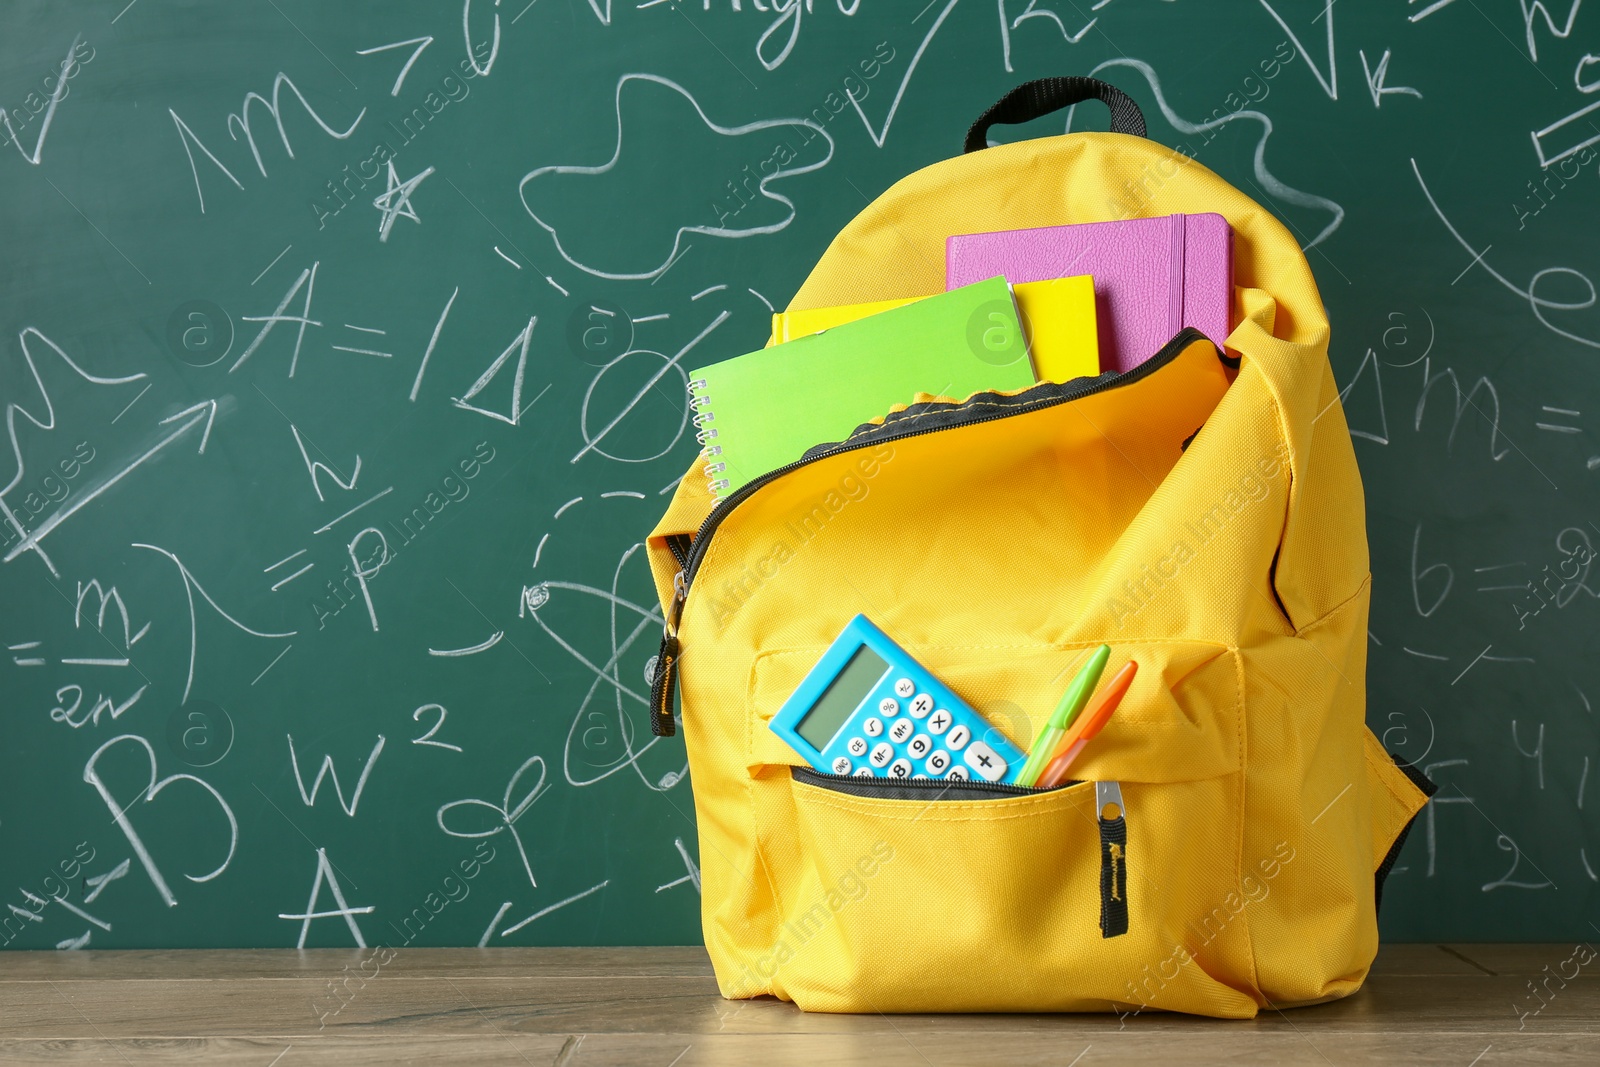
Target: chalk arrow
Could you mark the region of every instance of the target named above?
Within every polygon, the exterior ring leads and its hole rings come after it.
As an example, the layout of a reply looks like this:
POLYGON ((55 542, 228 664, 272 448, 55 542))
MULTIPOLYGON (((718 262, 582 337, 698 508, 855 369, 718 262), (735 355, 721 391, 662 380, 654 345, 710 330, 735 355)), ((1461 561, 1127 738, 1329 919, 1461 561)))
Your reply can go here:
POLYGON ((190 429, 204 422, 205 426, 198 452, 203 453, 217 409, 215 399, 203 402, 161 421, 162 426, 190 416, 170 433, 103 483, 84 493, 67 506, 55 513, 9 551, 0 562, 9 562, 22 552, 32 549, 66 519, 107 491, 190 429))
POLYGON ((204 454, 209 437, 216 415, 218 404, 214 398, 200 403, 173 415, 161 420, 160 424, 165 425, 176 421, 188 415, 204 410, 208 410, 205 429, 198 449, 198 454, 204 454))

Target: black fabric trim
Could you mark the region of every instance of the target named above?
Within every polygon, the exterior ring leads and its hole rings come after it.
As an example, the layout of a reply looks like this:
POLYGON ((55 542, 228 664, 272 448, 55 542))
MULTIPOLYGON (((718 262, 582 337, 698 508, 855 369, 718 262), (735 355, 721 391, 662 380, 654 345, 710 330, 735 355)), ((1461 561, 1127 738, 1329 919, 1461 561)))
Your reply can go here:
MULTIPOLYGON (((1380 910, 1384 882, 1396 863, 1410 830, 1421 813, 1421 809, 1412 817, 1400 831, 1375 873, 1375 909, 1380 910)), ((1421 771, 1392 752, 1388 754, 1395 764, 1417 788, 1430 798, 1438 792, 1438 786, 1421 771)))
POLYGON ((1420 770, 1413 765, 1394 753, 1388 753, 1396 765, 1417 788, 1430 798, 1437 793, 1439 787, 1420 770))

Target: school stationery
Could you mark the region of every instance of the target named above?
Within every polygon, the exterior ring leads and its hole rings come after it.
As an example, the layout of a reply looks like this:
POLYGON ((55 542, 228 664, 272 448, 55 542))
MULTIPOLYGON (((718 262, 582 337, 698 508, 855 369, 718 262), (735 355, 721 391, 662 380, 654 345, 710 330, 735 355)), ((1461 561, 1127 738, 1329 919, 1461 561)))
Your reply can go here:
POLYGON ((1056 747, 1055 754, 1034 784, 1039 788, 1052 788, 1066 781, 1068 770, 1090 740, 1094 738, 1109 719, 1127 693, 1137 671, 1137 662, 1130 660, 1112 678, 1103 691, 1099 692, 1069 729, 1056 747))
POLYGON ((1023 768, 1017 777, 1017 784, 1026 787, 1032 787, 1044 768, 1063 733, 1091 696, 1109 657, 1110 647, 1101 644, 1091 655, 1088 661, 1073 678, 1059 700, 1045 727, 1035 738, 1023 768))
POLYGON ((819 770, 839 775, 909 779, 946 779, 1010 784, 1023 764, 1023 754, 1007 739, 870 621, 859 613, 852 619, 769 723, 769 727, 819 770))
POLYGON ((690 374, 689 391, 711 491, 723 499, 756 476, 800 459, 810 447, 848 437, 856 428, 922 392, 963 399, 978 391, 1019 389, 1034 383, 1012 295, 1004 279, 994 277, 781 345, 707 366, 690 374))
MULTIPOLYGON (((1100 373, 1100 367, 1093 278, 1085 275, 1029 282, 1012 287, 1037 380, 1059 382, 1100 373)), ((920 298, 907 298, 774 313, 771 345, 782 343, 911 303, 920 298)))
POLYGON ((999 274, 1016 284, 1069 275, 1093 275, 1097 302, 1100 364, 1104 370, 1127 371, 1143 362, 1185 326, 1197 328, 1220 347, 1229 332, 1232 297, 1232 230, 1221 214, 1199 213, 949 236, 946 251, 946 285, 952 288, 999 274))

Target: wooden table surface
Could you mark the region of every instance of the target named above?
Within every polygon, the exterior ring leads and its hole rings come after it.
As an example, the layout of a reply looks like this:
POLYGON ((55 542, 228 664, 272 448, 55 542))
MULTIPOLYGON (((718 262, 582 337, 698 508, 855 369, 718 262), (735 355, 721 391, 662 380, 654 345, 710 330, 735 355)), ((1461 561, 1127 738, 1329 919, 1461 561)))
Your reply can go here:
POLYGON ((0 1063, 218 1064, 287 1067, 309 1064, 501 1064, 555 1067, 738 1065, 1050 1064, 1092 1067, 1111 1064, 1389 1064, 1489 1067, 1502 1064, 1600 1063, 1600 959, 1573 973, 1574 945, 1385 945, 1363 991, 1338 1003, 1283 1012, 1269 1010, 1247 1023, 1164 1015, 942 1015, 908 1016, 807 1014, 774 999, 728 1002, 718 996, 706 955, 700 948, 517 949, 404 949, 383 965, 361 950, 97 951, 0 953, 0 1063))

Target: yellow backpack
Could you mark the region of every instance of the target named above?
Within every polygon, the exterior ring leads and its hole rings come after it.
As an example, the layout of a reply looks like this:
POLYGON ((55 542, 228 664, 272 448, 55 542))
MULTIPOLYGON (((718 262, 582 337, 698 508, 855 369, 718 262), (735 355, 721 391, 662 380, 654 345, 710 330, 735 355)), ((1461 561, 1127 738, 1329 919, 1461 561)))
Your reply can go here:
POLYGON ((1134 371, 967 398, 926 397, 715 502, 696 463, 647 543, 667 627, 653 685, 653 727, 672 734, 677 690, 699 826, 704 938, 724 997, 778 996, 809 1010, 855 1012, 1172 1010, 1224 1017, 1344 997, 1359 988, 1377 951, 1376 896, 1409 825, 1433 787, 1387 754, 1364 724, 1369 580, 1362 487, 1327 353, 1329 328, 1313 277, 1295 239, 1272 215, 1197 162, 1146 139, 1138 107, 1114 87, 1065 77, 1024 84, 988 111, 968 135, 967 153, 908 175, 867 207, 836 237, 789 306, 805 309, 942 292, 947 235, 1177 213, 1221 212, 1234 228, 1235 311, 1225 352, 1189 328, 1134 371), (1025 750, 1087 648, 1112 646, 1108 675, 1130 657, 1141 667, 1128 697, 1072 770, 1084 780, 1052 790, 926 788, 932 783, 818 776, 766 724, 850 618, 861 611, 880 624, 920 662, 1025 750), (1019 122, 1092 96, 1113 106, 1113 129, 983 147, 990 122, 1019 122))

